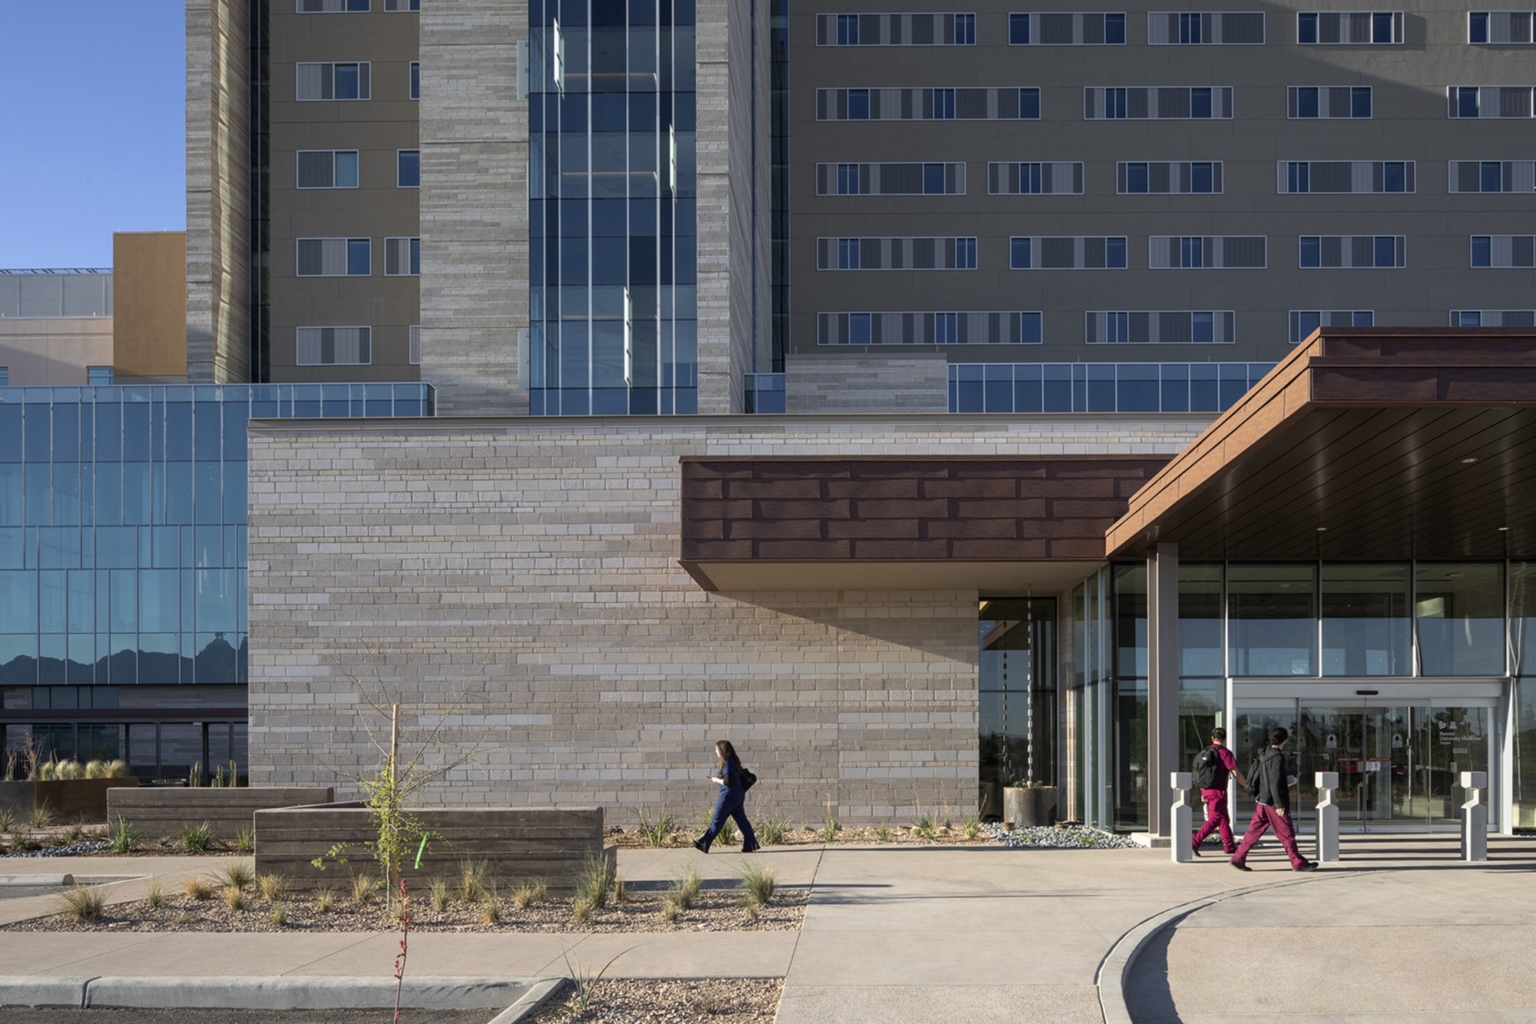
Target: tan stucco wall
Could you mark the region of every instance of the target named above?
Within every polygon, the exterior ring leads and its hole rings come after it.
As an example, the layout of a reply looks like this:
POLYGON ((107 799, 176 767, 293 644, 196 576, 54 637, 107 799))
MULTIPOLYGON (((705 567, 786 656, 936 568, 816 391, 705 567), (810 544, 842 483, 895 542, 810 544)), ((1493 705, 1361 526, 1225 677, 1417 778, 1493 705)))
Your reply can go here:
POLYGON ((77 386, 86 384, 86 366, 108 366, 113 364, 113 317, 62 317, 58 318, 0 318, 0 366, 8 367, 10 386, 77 386))
POLYGON ((114 274, 118 293, 114 313, 112 362, 117 377, 185 377, 186 369, 187 292, 185 286, 186 232, 114 233, 114 274))

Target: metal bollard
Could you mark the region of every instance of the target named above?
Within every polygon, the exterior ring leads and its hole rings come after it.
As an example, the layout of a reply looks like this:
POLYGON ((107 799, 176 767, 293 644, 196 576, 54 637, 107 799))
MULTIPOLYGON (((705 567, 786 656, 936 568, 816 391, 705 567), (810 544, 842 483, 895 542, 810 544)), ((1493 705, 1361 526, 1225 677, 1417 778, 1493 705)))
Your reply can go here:
POLYGON ((1193 784, 1192 772, 1171 772, 1168 785, 1179 794, 1171 807, 1171 856, 1174 863, 1189 863, 1194 859, 1191 845, 1192 831, 1192 821, 1191 808, 1188 802, 1188 792, 1193 784))
POLYGON ((1482 802, 1482 793, 1487 785, 1487 772, 1461 772, 1461 784, 1467 790, 1468 798, 1461 808, 1462 821, 1461 825, 1462 835, 1461 854, 1464 861, 1487 861, 1487 807, 1482 802))
POLYGON ((1316 807, 1317 832, 1316 839, 1316 860, 1320 863, 1338 862, 1339 858, 1339 809, 1334 803, 1334 791, 1338 788, 1339 776, 1337 772, 1318 772, 1314 774, 1319 797, 1316 807))

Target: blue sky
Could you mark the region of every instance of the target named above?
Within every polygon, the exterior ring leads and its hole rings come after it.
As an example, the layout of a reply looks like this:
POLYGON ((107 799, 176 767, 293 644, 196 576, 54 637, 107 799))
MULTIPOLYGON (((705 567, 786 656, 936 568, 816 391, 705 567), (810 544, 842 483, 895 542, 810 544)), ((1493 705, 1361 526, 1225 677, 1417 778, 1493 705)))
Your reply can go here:
POLYGON ((184 164, 184 0, 0 0, 0 268, 110 267, 113 231, 181 230, 185 227, 184 164))

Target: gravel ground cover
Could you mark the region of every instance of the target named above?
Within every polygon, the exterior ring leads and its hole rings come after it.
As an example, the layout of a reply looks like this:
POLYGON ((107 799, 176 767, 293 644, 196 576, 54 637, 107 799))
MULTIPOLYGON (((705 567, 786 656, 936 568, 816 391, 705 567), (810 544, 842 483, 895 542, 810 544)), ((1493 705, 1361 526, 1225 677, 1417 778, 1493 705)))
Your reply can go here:
MULTIPOLYGON (((740 891, 729 883, 706 882, 686 909, 679 909, 670 921, 662 913, 671 886, 627 886, 623 901, 609 897, 606 908, 591 910, 585 922, 574 919, 572 898, 552 895, 520 909, 506 892, 470 900, 454 899, 441 909, 434 908, 426 891, 411 894, 412 930, 467 932, 599 932, 606 933, 797 930, 803 921, 809 889, 779 887, 768 904, 749 908, 740 891)), ((64 914, 18 922, 0 931, 120 931, 143 932, 182 931, 235 932, 316 931, 394 931, 398 926, 378 895, 361 904, 348 892, 333 892, 328 908, 314 893, 292 893, 273 900, 252 887, 242 889, 238 907, 231 907, 230 886, 210 883, 207 897, 197 898, 180 891, 164 893, 157 907, 147 900, 104 906, 100 918, 89 923, 73 920, 64 914)))
POLYGON ((1006 832, 1000 825, 988 823, 982 827, 994 840, 1006 846, 1016 848, 1103 849, 1123 849, 1136 848, 1136 843, 1129 838, 1086 826, 1022 826, 1006 832))
POLYGON ((558 1021, 576 1024, 695 1024, 704 1020, 724 1022, 728 1024, 773 1024, 783 985, 783 979, 736 979, 648 980, 602 979, 591 986, 582 1007, 582 998, 574 986, 568 984, 562 996, 552 1000, 531 1019, 546 1024, 558 1021))
MULTIPOLYGON (((300 1010, 274 1011, 242 1009, 54 1008, 2 1007, 0 1017, 7 1024, 391 1024, 393 1010, 300 1010)), ((500 1011, 481 1009, 436 1010, 410 1009, 401 1012, 401 1024, 486 1024, 500 1011)))

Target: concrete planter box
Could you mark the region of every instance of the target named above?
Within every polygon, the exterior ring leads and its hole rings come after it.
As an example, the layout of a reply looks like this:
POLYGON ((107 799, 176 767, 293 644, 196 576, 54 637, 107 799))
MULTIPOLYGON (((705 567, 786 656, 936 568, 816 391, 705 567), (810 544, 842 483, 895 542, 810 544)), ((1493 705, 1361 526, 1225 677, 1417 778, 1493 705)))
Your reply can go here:
POLYGON ((1058 791, 1055 787, 1005 787, 1003 791, 1003 823, 1016 827, 1045 826, 1053 824, 1058 791))
MULTIPOLYGON (((407 871, 414 880, 435 876, 457 878, 462 861, 485 861, 496 878, 509 882, 543 877, 553 892, 571 892, 586 861, 603 856, 616 865, 616 847, 604 848, 602 808, 548 809, 478 808, 472 809, 419 809, 410 811, 432 835, 421 869, 407 871)), ((377 834, 367 808, 359 803, 348 803, 256 811, 256 872, 282 874, 298 889, 311 889, 321 885, 343 886, 353 874, 382 874, 365 844, 377 834), (338 844, 347 844, 346 864, 327 861, 324 872, 310 863, 338 844)))
POLYGON ((82 819, 93 820, 106 820, 108 794, 112 789, 138 787, 140 781, 135 777, 118 778, 33 781, 35 806, 46 806, 56 821, 64 822, 82 819))
POLYGON ((30 814, 34 806, 34 783, 30 781, 0 782, 0 810, 5 810, 16 816, 24 817, 30 814))
POLYGON ((226 842, 234 841, 241 830, 254 830, 254 813, 259 810, 327 803, 335 798, 331 787, 153 787, 111 790, 107 799, 109 817, 113 822, 122 817, 140 835, 156 838, 175 836, 183 826, 196 826, 207 821, 215 836, 226 842))

